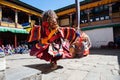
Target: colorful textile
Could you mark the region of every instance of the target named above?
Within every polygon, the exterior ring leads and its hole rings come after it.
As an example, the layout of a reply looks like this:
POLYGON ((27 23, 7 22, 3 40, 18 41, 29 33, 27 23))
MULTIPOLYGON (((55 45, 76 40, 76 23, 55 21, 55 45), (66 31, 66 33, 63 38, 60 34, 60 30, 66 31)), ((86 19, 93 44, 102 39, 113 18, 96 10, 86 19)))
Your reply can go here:
POLYGON ((59 28, 62 30, 64 36, 64 40, 65 39, 69 40, 70 44, 74 42, 77 36, 78 36, 75 29, 70 27, 63 27, 59 28))
POLYGON ((39 42, 35 43, 31 49, 30 54, 32 56, 36 56, 38 58, 43 59, 47 61, 52 61, 54 59, 56 60, 62 58, 71 58, 71 53, 70 55, 69 48, 70 44, 74 41, 77 36, 76 31, 75 33, 75 29, 67 27, 61 28, 56 28, 51 30, 45 26, 44 25, 44 29, 39 26, 34 26, 31 30, 29 36, 28 42, 32 42, 37 41, 39 42))
POLYGON ((39 26, 34 26, 31 30, 28 37, 28 42, 32 42, 37 40, 38 42, 40 40, 41 36, 41 27, 39 26))
POLYGON ((90 52, 89 50, 91 46, 91 42, 89 37, 86 33, 82 32, 81 35, 80 39, 80 43, 83 44, 80 46, 83 46, 83 55, 87 55, 91 53, 90 52))

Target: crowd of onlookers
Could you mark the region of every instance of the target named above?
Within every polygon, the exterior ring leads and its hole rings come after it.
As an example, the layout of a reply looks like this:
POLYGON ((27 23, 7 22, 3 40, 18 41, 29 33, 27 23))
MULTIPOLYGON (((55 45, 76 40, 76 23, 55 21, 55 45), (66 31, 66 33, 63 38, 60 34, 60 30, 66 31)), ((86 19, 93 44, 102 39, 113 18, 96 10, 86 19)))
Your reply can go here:
POLYGON ((4 52, 5 55, 20 54, 22 54, 29 53, 29 49, 28 46, 23 44, 18 46, 15 48, 13 47, 15 46, 9 44, 5 46, 4 45, 0 46, 0 52, 4 52))

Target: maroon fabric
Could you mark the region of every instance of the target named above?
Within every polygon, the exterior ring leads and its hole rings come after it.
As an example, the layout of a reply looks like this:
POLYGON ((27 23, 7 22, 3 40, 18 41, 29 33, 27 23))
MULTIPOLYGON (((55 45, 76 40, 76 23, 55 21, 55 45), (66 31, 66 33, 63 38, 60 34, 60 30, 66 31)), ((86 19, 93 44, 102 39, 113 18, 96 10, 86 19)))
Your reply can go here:
MULTIPOLYGON (((61 28, 63 29, 60 28, 62 31, 62 34, 59 30, 58 32, 57 30, 57 34, 56 32, 48 42, 48 44, 44 44, 40 43, 40 41, 39 39, 39 43, 36 43, 31 49, 30 54, 31 56, 35 56, 40 59, 43 59, 47 61, 56 61, 62 58, 71 58, 71 55, 69 51, 69 43, 65 42, 65 44, 62 44, 64 43, 60 40, 64 37, 62 35, 63 32, 63 34, 65 37, 63 38, 67 39, 70 41, 74 41, 75 38, 76 38, 76 33, 74 29, 72 28, 61 28), (59 47, 62 46, 63 54, 59 56, 54 56, 48 53, 49 48, 50 44, 54 44, 52 43, 59 44, 59 47), (71 31, 69 33, 71 32, 72 33, 71 35, 70 33, 69 36, 66 38, 68 30, 69 31, 71 31), (71 39, 73 33, 74 35, 75 33, 75 37, 73 38, 72 37, 71 39)), ((40 32, 41 34, 41 35, 40 39, 43 38, 47 37, 50 33, 49 29, 46 27, 42 27, 40 32)), ((36 32, 34 31, 33 30, 34 34, 33 32, 32 35, 36 35, 36 36, 35 36, 31 36, 35 38, 36 37, 37 37, 36 32)), ((36 30, 37 29, 32 29, 35 30, 36 30)), ((59 53, 59 50, 58 51, 59 53)))
POLYGON ((41 38, 41 26, 38 26, 34 25, 34 26, 31 30, 28 36, 28 40, 26 41, 30 42, 38 40, 41 38))

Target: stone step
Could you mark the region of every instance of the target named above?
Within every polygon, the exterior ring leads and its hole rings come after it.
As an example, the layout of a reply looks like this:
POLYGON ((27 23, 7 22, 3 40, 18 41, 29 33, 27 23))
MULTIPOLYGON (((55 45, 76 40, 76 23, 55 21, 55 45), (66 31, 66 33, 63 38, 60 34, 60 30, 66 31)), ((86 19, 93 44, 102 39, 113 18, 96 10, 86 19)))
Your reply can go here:
POLYGON ((0 57, 0 71, 7 69, 6 68, 6 61, 5 57, 0 57))
POLYGON ((4 71, 0 71, 0 80, 5 80, 5 71, 3 70, 4 71))
POLYGON ((19 68, 14 68, 6 69, 6 80, 40 80, 42 79, 41 75, 42 77, 41 73, 41 72, 42 71, 38 70, 32 68, 24 67, 17 67, 19 68))

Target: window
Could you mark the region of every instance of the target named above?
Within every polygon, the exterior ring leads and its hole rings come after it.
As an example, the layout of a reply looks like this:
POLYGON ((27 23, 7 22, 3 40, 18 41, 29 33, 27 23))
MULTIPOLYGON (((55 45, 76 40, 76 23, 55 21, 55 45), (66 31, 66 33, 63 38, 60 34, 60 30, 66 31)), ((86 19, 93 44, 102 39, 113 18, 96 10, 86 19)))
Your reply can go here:
POLYGON ((109 16, 105 16, 105 19, 109 19, 110 17, 109 16))
POLYGON ((80 15, 83 15, 84 14, 82 10, 80 13, 80 15))
POLYGON ((103 15, 101 18, 100 16, 100 20, 104 20, 104 19, 103 15))
POLYGON ((84 23, 84 20, 80 21, 83 23, 84 23))
POLYGON ((99 21, 99 18, 94 19, 97 21, 99 21))
POLYGON ((93 22, 93 19, 90 19, 90 22, 93 22))
POLYGON ((97 6, 95 9, 95 12, 98 12, 99 10, 99 8, 97 6))
POLYGON ((104 9, 106 10, 110 7, 108 5, 104 5, 104 9))
POLYGON ((100 10, 102 11, 103 10, 103 6, 100 6, 100 10))
POLYGON ((87 20, 85 20, 85 23, 87 23, 87 20))

